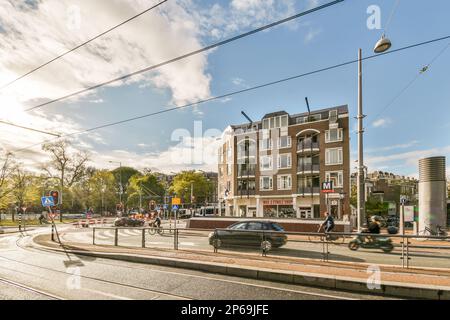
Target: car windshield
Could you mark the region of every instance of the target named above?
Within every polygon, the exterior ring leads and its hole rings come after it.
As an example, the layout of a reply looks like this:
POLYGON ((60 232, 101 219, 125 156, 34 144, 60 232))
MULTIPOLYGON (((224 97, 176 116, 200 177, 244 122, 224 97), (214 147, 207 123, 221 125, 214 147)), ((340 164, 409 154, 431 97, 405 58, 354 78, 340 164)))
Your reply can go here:
POLYGON ((246 228, 246 224, 248 223, 240 223, 230 226, 230 229, 237 230, 242 230, 246 228))

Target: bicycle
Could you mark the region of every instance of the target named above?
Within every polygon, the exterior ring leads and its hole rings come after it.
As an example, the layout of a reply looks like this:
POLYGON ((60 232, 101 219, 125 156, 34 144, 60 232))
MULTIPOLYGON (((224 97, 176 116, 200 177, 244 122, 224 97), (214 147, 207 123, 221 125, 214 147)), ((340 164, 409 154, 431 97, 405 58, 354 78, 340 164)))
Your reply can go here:
POLYGON ((149 225, 148 233, 151 235, 153 235, 157 233, 160 235, 163 235, 164 233, 164 229, 160 226, 156 226, 156 225, 154 222, 150 224, 149 225))
MULTIPOLYGON (((340 242, 344 243, 345 241, 345 236, 343 236, 333 235, 331 231, 330 233, 325 232, 325 239, 330 242, 336 243, 340 242)), ((312 237, 319 237, 322 242, 324 234, 319 234, 317 235, 313 235, 315 236, 308 235, 308 241, 311 242, 312 242, 312 237)), ((320 225, 318 231, 317 229, 317 233, 319 233, 321 228, 322 228, 322 225, 320 225)))
POLYGON ((435 231, 430 227, 425 226, 425 227, 423 230, 419 231, 419 235, 424 235, 441 236, 445 237, 447 236, 447 232, 446 229, 439 225, 436 225, 436 231, 435 231))

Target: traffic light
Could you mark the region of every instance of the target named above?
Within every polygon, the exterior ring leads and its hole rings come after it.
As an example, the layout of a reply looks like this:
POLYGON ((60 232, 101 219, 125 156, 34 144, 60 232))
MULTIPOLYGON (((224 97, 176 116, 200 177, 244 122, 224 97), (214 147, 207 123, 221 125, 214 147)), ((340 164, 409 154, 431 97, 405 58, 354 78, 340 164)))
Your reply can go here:
POLYGON ((53 190, 55 191, 52 191, 51 190, 50 195, 53 199, 55 206, 59 204, 59 191, 53 190))

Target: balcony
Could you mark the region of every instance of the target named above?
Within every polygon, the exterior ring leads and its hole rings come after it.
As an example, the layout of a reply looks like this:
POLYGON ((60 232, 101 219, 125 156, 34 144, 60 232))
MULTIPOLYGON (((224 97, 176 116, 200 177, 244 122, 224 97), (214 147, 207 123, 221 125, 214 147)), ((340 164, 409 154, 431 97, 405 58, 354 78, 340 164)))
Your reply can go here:
POLYGON ((297 147, 297 152, 302 152, 315 151, 319 151, 319 142, 315 142, 305 141, 303 142, 298 142, 297 147))
POLYGON ((316 187, 298 187, 297 189, 297 193, 300 194, 319 194, 320 192, 320 187, 318 186, 316 187))
POLYGON ((238 167, 238 177, 255 176, 256 170, 256 166, 252 166, 248 167, 238 167))
POLYGON ((320 169, 320 165, 318 164, 298 164, 297 168, 297 172, 300 173, 304 173, 313 172, 318 173, 320 169))
POLYGON ((256 194, 256 190, 254 189, 238 189, 237 191, 237 195, 240 196, 254 195, 256 194))

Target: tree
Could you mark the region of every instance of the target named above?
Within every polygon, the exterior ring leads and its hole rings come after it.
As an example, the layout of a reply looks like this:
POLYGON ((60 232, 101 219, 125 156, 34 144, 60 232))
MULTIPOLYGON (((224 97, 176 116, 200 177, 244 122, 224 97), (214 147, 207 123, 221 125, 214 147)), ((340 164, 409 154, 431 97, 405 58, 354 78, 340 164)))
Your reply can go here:
POLYGON ((12 159, 12 154, 7 152, 6 156, 1 164, 0 171, 0 204, 6 205, 7 201, 7 196, 11 193, 12 189, 10 185, 10 181, 9 180, 15 168, 15 164, 13 160, 12 159))
MULTIPOLYGON (((89 154, 84 151, 75 151, 71 146, 70 142, 66 140, 62 140, 55 142, 42 145, 42 149, 50 154, 51 160, 44 169, 50 177, 57 177, 59 180, 61 209, 63 205, 63 195, 65 188, 69 188, 82 179, 86 170, 86 164, 89 160, 89 154)), ((60 216, 62 222, 62 213, 60 216)))
MULTIPOLYGON (((22 169, 21 165, 17 165, 11 177, 12 193, 11 191, 12 198, 16 205, 20 208, 25 207, 36 206, 39 201, 39 189, 37 185, 37 181, 36 176, 22 169)), ((13 213, 14 216, 14 210, 13 213)))
POLYGON ((115 178, 117 187, 117 194, 120 190, 120 183, 122 183, 122 192, 123 202, 126 203, 128 194, 127 191, 129 183, 130 178, 135 175, 141 175, 141 172, 134 168, 124 166, 126 167, 120 167, 115 169, 111 171, 113 174, 115 178))
POLYGON ((114 176, 110 171, 106 170, 98 170, 90 177, 88 183, 90 192, 88 196, 90 206, 93 207, 96 212, 108 211, 108 207, 112 210, 115 206, 115 180, 114 176))
POLYGON ((191 203, 191 186, 193 190, 194 202, 198 204, 199 203, 204 203, 210 194, 214 193, 214 187, 212 183, 201 173, 193 171, 183 171, 175 176, 173 180, 172 185, 169 190, 174 193, 179 197, 183 199, 184 203, 191 203))
POLYGON ((163 202, 163 198, 165 193, 165 185, 160 181, 156 175, 151 173, 147 173, 146 175, 141 175, 137 174, 133 176, 129 179, 129 184, 127 194, 128 194, 127 203, 128 206, 138 207, 145 206, 145 200, 154 200, 158 202, 163 202))

